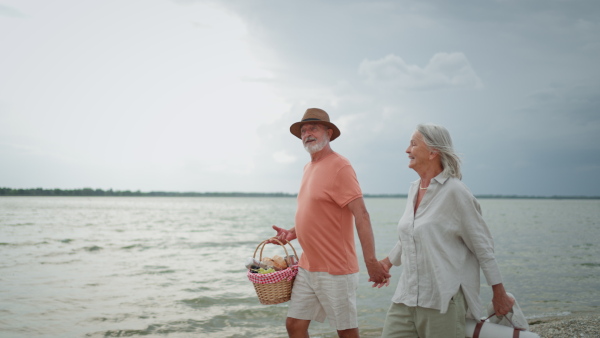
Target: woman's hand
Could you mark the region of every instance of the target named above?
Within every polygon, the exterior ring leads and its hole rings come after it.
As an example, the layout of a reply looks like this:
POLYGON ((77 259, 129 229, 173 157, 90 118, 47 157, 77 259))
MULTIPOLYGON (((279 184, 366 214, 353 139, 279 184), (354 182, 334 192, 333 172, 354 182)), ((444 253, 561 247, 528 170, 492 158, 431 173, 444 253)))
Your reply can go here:
POLYGON ((386 276, 383 280, 383 281, 378 283, 372 278, 369 279, 369 282, 375 283, 371 286, 374 287, 380 288, 384 286, 389 286, 390 282, 391 274, 389 274, 389 271, 392 265, 387 256, 385 259, 378 261, 378 263, 381 267, 381 269, 385 272, 386 276))
POLYGON ((507 314, 511 311, 514 304, 515 300, 507 294, 504 288, 502 283, 491 286, 493 290, 493 295, 492 302, 496 316, 503 316, 507 314))

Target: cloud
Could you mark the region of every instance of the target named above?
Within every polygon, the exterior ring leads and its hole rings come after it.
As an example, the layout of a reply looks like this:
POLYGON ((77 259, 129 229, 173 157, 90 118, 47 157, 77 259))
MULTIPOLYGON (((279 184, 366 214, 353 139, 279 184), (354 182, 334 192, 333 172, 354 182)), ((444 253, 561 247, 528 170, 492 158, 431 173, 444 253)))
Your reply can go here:
POLYGON ((515 113, 526 123, 527 139, 533 142, 537 141, 547 146, 551 146, 555 149, 593 149, 597 152, 600 148, 600 122, 598 118, 600 103, 600 85, 586 83, 567 86, 551 86, 537 90, 527 96, 524 106, 517 109, 515 113))
POLYGON ((194 0, 107 2, 60 1, 61 5, 49 6, 39 1, 7 0, 0 8, 0 35, 0 44, 8 51, 0 55, 0 123, 7 131, 0 133, 1 186, 85 187, 137 190, 226 191, 274 191, 297 192, 303 166, 310 158, 297 138, 289 134, 289 125, 299 120, 307 107, 323 107, 343 133, 332 147, 352 162, 365 193, 405 193, 409 182, 418 177, 407 166, 405 147, 417 123, 432 122, 448 127, 458 151, 465 155, 465 180, 475 193, 538 194, 598 194, 600 187, 583 174, 597 170, 600 162, 599 69, 596 65, 600 46, 600 7, 592 0, 566 2, 561 0, 495 1, 450 3, 439 0, 376 1, 282 2, 194 0), (25 13, 27 20, 11 19, 17 12, 25 13))
POLYGON ((14 18, 18 18, 25 17, 25 15, 17 9, 3 5, 0 5, 0 16, 4 16, 14 18))
POLYGON ((430 59, 428 64, 423 68, 416 65, 407 64, 402 58, 393 54, 388 55, 381 59, 372 61, 367 59, 361 62, 358 72, 360 76, 364 77, 366 83, 370 85, 384 85, 396 87, 406 90, 431 90, 449 88, 471 88, 478 89, 483 86, 481 81, 463 53, 437 53, 430 59))
POLYGON ((284 150, 280 150, 282 151, 276 151, 273 155, 273 160, 278 163, 292 163, 297 161, 297 157, 289 154, 289 153, 284 150))
POLYGON ((588 20, 580 19, 575 23, 575 28, 579 38, 583 43, 583 50, 596 52, 600 50, 600 24, 588 20))

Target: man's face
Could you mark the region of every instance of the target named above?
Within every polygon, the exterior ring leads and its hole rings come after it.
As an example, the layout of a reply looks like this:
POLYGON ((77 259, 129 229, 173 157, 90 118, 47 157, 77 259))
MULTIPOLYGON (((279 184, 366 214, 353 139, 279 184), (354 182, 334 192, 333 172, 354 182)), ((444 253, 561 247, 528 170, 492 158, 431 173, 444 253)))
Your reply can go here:
POLYGON ((332 132, 332 131, 321 124, 311 123, 307 123, 302 126, 301 131, 301 138, 305 149, 311 154, 321 151, 329 142, 332 132))

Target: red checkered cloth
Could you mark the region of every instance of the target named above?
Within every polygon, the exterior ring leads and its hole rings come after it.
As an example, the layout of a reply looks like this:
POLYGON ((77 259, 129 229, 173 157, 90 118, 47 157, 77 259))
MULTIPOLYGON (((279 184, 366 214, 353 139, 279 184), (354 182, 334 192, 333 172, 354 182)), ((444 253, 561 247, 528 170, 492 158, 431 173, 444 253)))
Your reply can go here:
POLYGON ((247 273, 248 278, 252 283, 263 284, 271 284, 279 282, 284 280, 291 281, 296 275, 298 271, 297 265, 294 265, 283 270, 265 274, 252 273, 249 269, 247 273))

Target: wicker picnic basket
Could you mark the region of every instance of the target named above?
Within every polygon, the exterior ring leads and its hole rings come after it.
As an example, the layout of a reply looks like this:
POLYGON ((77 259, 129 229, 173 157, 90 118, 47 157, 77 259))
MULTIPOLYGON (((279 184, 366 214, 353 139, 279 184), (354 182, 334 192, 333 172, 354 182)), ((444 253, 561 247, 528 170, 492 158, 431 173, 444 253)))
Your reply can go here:
MULTIPOLYGON (((249 270, 247 274, 248 278, 253 284, 258 297, 261 304, 269 305, 282 303, 290 300, 293 283, 298 270, 297 264, 283 270, 265 274, 254 273, 249 270)), ((284 244, 275 238, 271 238, 261 242, 257 247, 253 255, 254 259, 260 247, 260 255, 258 260, 262 261, 262 255, 265 245, 272 240, 278 242, 285 252, 286 256, 288 256, 288 252, 284 244)), ((292 244, 288 241, 287 243, 292 249, 296 257, 298 256, 292 244)))

